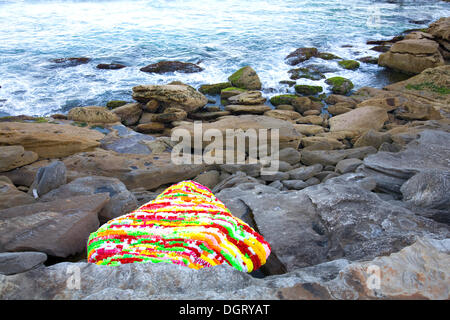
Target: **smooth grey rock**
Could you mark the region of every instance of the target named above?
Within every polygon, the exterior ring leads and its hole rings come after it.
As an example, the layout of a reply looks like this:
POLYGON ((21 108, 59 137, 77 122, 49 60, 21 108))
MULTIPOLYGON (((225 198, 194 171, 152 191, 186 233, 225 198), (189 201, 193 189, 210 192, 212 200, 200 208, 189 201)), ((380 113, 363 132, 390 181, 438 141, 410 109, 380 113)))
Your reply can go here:
POLYGON ((41 200, 44 201, 53 201, 57 199, 61 199, 70 198, 76 196, 104 193, 110 194, 109 195, 110 200, 104 207, 99 214, 99 219, 102 221, 106 221, 128 213, 137 208, 137 201, 135 197, 120 180, 113 178, 97 176, 89 176, 76 179, 71 182, 52 191, 45 195, 41 200))
POLYGON ((345 159, 338 162, 336 166, 336 172, 343 174, 351 172, 354 172, 357 168, 359 166, 363 163, 360 159, 356 159, 352 158, 350 159, 345 159))
POLYGON ((31 269, 44 263, 47 259, 47 254, 40 252, 2 252, 0 255, 0 274, 9 275, 20 273, 27 271, 31 269))
POLYGON ((252 163, 250 164, 224 164, 220 165, 220 169, 224 171, 229 173, 234 174, 239 171, 242 172, 251 177, 256 177, 260 176, 261 170, 262 167, 260 163, 252 163))
POLYGON ((421 172, 415 175, 402 185, 401 190, 403 196, 403 200, 412 204, 412 205, 424 208, 448 210, 447 211, 450 215, 450 167, 449 171, 435 170, 429 170, 421 172))
POLYGON ((91 232, 95 231, 99 226, 98 214, 109 200, 108 194, 96 194, 87 196, 80 196, 52 201, 53 202, 38 203, 0 210, 0 251, 35 251, 44 252, 50 255, 60 257, 66 257, 81 252, 86 249, 86 242, 91 232))
POLYGON ((43 196, 52 190, 57 188, 62 185, 66 184, 67 180, 66 171, 66 167, 64 163, 60 161, 55 161, 50 164, 44 167, 39 168, 36 174, 33 184, 31 185, 29 193, 36 197, 41 197, 43 196))
POLYGON ((284 185, 283 184, 282 182, 277 180, 278 181, 275 181, 271 182, 268 186, 275 188, 279 190, 282 190, 284 185))
POLYGON ((330 165, 334 166, 340 161, 347 158, 354 158, 363 159, 368 155, 378 152, 374 147, 368 146, 370 147, 363 147, 350 149, 340 150, 311 150, 313 151, 306 150, 302 150, 302 162, 306 165, 321 164, 324 166, 330 165))
POLYGON ((282 161, 286 162, 292 165, 294 165, 300 162, 301 158, 301 153, 295 149, 293 148, 285 148, 279 151, 279 160, 282 161))
POLYGON ((285 187, 290 190, 301 190, 309 186, 307 183, 301 180, 284 180, 282 182, 285 187))
POLYGON ((289 179, 290 176, 289 173, 285 172, 277 172, 273 174, 265 174, 261 175, 260 179, 264 180, 262 181, 270 182, 284 180, 289 179))
POLYGON ((304 167, 300 167, 300 168, 289 171, 289 179, 292 180, 307 180, 312 177, 321 172, 323 168, 324 167, 320 164, 315 164, 315 165, 304 167))
POLYGON ((320 184, 321 181, 317 178, 316 177, 312 177, 305 181, 305 182, 308 186, 312 186, 315 185, 320 184))
POLYGON ((244 173, 240 171, 238 171, 222 181, 213 188, 212 192, 215 193, 227 188, 231 188, 237 185, 247 183, 253 183, 260 184, 261 182, 255 178, 253 177, 248 176, 244 173))
POLYGON ((151 151, 145 142, 151 142, 155 140, 155 137, 145 134, 139 133, 121 124, 119 125, 115 125, 110 128, 112 129, 101 141, 101 148, 108 150, 112 150, 118 153, 133 154, 142 154, 144 155, 151 154, 151 151))

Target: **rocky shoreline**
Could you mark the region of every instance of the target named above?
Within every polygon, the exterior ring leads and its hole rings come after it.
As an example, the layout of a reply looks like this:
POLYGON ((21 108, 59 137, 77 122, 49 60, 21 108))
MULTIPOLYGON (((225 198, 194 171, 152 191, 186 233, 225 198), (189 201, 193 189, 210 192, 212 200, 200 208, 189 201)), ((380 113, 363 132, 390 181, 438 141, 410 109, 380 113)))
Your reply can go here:
MULTIPOLYGON (((179 81, 163 85, 141 85, 133 88, 133 102, 111 101, 107 107, 93 106, 72 108, 68 113, 39 118, 26 116, 0 118, 0 299, 450 299, 449 193, 450 175, 450 71, 449 64, 450 18, 441 18, 426 29, 374 44, 385 47, 376 63, 409 74, 409 78, 381 89, 366 87, 353 91, 352 80, 338 77, 326 79, 333 93, 324 95, 322 87, 296 83, 302 79, 318 80, 326 78, 326 72, 305 67, 302 63, 313 57, 337 60, 342 68, 351 70, 363 63, 373 63, 374 58, 363 61, 343 60, 331 53, 324 53, 314 48, 299 48, 286 57, 286 63, 295 67, 286 82, 296 92, 275 96, 268 101, 261 92, 262 84, 256 72, 249 65, 237 71, 226 82, 204 85, 197 90, 179 81), (259 232, 271 245, 272 253, 267 262, 257 273, 245 274, 227 265, 196 270, 171 265, 131 264, 114 267, 92 265, 86 262, 86 239, 104 222, 127 213, 153 199, 169 185, 191 179, 209 188, 232 212, 259 232), (201 121, 204 129, 212 128, 224 133, 228 129, 279 129, 279 170, 273 175, 260 175, 264 162, 241 164, 173 164, 170 154, 176 143, 169 138, 176 129, 194 132, 194 121, 201 121), (80 271, 80 287, 74 290, 66 285, 73 267, 80 271), (373 265, 380 272, 381 282, 375 289, 369 285, 373 265), (221 106, 207 106, 212 98, 220 98, 221 106)), ((146 67, 146 72, 173 72, 173 64, 161 63, 146 67)), ((180 66, 191 72, 201 72, 192 64, 180 66)), ((249 162, 249 149, 244 155, 249 162)), ((69 59, 60 63, 76 63, 69 59)), ((101 66, 113 69, 121 66, 101 66)))

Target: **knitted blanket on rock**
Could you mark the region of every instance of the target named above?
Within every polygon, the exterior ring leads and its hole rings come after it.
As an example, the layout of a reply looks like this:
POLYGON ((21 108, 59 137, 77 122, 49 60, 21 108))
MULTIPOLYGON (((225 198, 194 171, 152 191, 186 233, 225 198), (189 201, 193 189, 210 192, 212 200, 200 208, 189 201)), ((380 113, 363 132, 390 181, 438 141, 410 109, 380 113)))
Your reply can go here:
POLYGON ((88 261, 100 265, 116 265, 128 263, 168 263, 177 264, 195 269, 227 263, 240 271, 249 272, 254 271, 264 264, 270 253, 270 246, 261 235, 256 232, 243 221, 233 216, 223 203, 214 196, 209 189, 193 181, 184 181, 168 188, 154 200, 148 203, 131 213, 114 219, 101 226, 98 230, 90 235, 88 242, 88 261))

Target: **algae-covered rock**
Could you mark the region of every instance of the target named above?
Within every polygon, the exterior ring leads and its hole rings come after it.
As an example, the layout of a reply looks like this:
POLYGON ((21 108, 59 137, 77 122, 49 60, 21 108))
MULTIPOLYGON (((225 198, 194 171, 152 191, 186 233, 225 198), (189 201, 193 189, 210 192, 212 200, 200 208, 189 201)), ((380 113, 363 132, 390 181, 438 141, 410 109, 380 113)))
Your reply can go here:
POLYGON ((320 52, 318 55, 318 57, 324 60, 332 60, 341 59, 340 57, 335 55, 331 53, 325 52, 320 52))
POLYGON ((127 104, 127 102, 122 100, 112 100, 107 102, 106 107, 109 109, 114 109, 122 106, 127 104))
POLYGON ((287 60, 286 63, 290 65, 296 65, 300 63, 310 59, 310 58, 318 56, 319 52, 318 52, 317 48, 311 47, 302 47, 290 53, 285 59, 287 60))
POLYGON ((262 85, 259 78, 257 74, 253 68, 249 66, 245 66, 234 73, 228 78, 232 85, 236 87, 251 90, 261 90, 262 85))
POLYGON ((320 71, 310 68, 295 68, 297 69, 292 69, 287 72, 290 74, 290 79, 295 80, 303 78, 313 80, 320 80, 326 77, 320 71))
POLYGON ((295 98, 297 98, 297 96, 292 94, 287 94, 283 95, 277 95, 270 98, 270 100, 271 104, 275 106, 282 105, 290 105, 295 98))
POLYGON ((339 65, 346 69, 350 70, 354 70, 360 67, 360 63, 358 61, 352 60, 342 60, 338 62, 339 65))
POLYGON ((198 91, 204 94, 211 95, 219 95, 223 89, 224 89, 228 88, 232 86, 230 82, 222 82, 224 83, 208 84, 201 85, 198 91))
POLYGON ((354 86, 353 84, 350 80, 343 77, 334 77, 327 79, 325 82, 333 87, 331 89, 334 94, 340 94, 344 95, 350 92, 351 88, 352 90, 354 86))
POLYGON ((300 94, 305 95, 315 95, 323 91, 323 89, 321 86, 303 85, 296 85, 295 87, 295 91, 300 94))

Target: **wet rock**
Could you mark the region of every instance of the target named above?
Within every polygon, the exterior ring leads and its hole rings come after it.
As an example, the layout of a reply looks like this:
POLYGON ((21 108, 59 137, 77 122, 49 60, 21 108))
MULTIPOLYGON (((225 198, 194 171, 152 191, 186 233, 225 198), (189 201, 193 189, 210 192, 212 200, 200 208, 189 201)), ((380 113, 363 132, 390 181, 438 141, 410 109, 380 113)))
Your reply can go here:
POLYGON ((310 58, 315 57, 319 55, 317 48, 312 48, 302 47, 304 48, 299 48, 296 50, 290 53, 285 59, 287 64, 291 65, 293 66, 310 59, 310 58))
POLYGON ((106 107, 109 109, 114 109, 123 106, 127 104, 127 102, 122 100, 112 100, 107 102, 106 107))
MULTIPOLYGON (((293 100, 297 98, 298 98, 298 96, 291 94, 287 94, 283 95, 277 95, 270 98, 270 103, 275 106, 284 105, 291 105, 293 100)), ((308 98, 308 100, 310 104, 310 100, 308 98)))
POLYGON ((59 199, 72 198, 76 196, 99 194, 100 193, 107 193, 109 196, 109 201, 98 214, 100 221, 106 221, 128 213, 137 208, 137 201, 133 194, 129 192, 124 184, 119 180, 115 178, 96 176, 89 176, 75 179, 71 182, 51 191, 41 198, 41 201, 47 202, 59 199))
POLYGON ((51 256, 65 257, 84 251, 89 234, 97 229, 99 225, 98 217, 97 215, 110 198, 105 194, 99 194, 58 200, 45 203, 37 203, 8 209, 0 210, 0 251, 37 251, 44 252, 51 256))
POLYGON ((91 60, 91 58, 85 57, 70 57, 66 58, 59 58, 50 60, 52 61, 52 62, 62 66, 63 67, 71 67, 89 63, 91 60))
POLYGON ((234 87, 242 88, 249 90, 261 90, 262 85, 258 76, 254 69, 249 66, 247 66, 240 69, 230 76, 228 79, 234 87))
POLYGON ((348 79, 341 77, 333 77, 326 80, 324 81, 328 84, 332 86, 331 89, 333 93, 338 94, 345 95, 349 93, 353 88, 354 86, 352 82, 348 79))
POLYGON ((339 65, 345 69, 350 70, 354 70, 359 68, 360 67, 360 63, 358 61, 352 60, 342 60, 338 62, 339 65))
POLYGON ((19 145, 11 146, 0 146, 0 172, 9 171, 19 167, 25 166, 38 160, 38 156, 35 152, 29 151, 25 151, 24 146, 19 145))
POLYGON ((0 274, 7 275, 11 275, 20 273, 24 272, 41 265, 47 260, 47 254, 40 252, 2 252, 0 255, 0 274))
POLYGON ((98 69, 109 70, 116 70, 121 69, 126 67, 125 65, 117 63, 112 63, 108 64, 99 64, 95 67, 98 69))
POLYGON ((230 82, 224 82, 222 83, 201 85, 198 91, 206 95, 219 95, 223 89, 224 89, 228 88, 232 86, 230 82))
POLYGON ((177 61, 160 61, 160 62, 146 66, 147 67, 140 68, 140 71, 151 73, 155 73, 160 74, 175 72, 186 73, 194 73, 203 71, 203 69, 197 65, 192 63, 188 63, 177 61))
MULTIPOLYGON (((288 71, 288 74, 290 74, 290 79, 294 80, 303 79, 308 79, 317 81, 322 79, 325 78, 325 75, 319 71, 316 70, 312 68, 295 68, 297 69, 292 69, 288 71)), ((291 85, 295 85, 295 82, 291 85)))
POLYGON ((321 86, 303 85, 296 85, 295 88, 296 93, 303 95, 309 96, 311 95, 315 95, 323 91, 323 89, 321 86))

